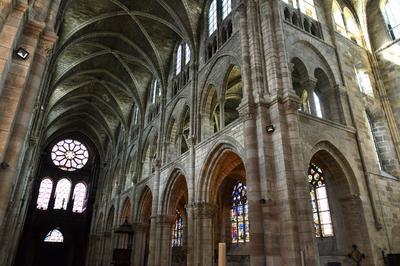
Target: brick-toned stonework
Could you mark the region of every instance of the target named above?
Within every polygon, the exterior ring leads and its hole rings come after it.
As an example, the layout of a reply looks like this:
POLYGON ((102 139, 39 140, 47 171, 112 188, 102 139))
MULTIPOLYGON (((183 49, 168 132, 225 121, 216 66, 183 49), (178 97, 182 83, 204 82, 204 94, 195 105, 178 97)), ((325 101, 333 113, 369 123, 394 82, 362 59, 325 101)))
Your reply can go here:
MULTIPOLYGON (((61 138, 86 138, 92 158, 87 198, 88 234, 79 236, 87 240, 86 255, 79 259, 89 266, 111 265, 113 251, 121 237, 114 230, 127 219, 133 230, 131 265, 139 266, 190 265, 197 266, 218 265, 218 243, 227 243, 227 265, 294 265, 355 265, 348 256, 354 244, 365 256, 360 265, 383 265, 385 254, 400 254, 400 40, 391 38, 383 11, 387 0, 314 0, 315 17, 295 5, 304 0, 231 0, 231 12, 223 18, 222 0, 217 1, 217 31, 209 33, 208 21, 211 1, 169 0, 130 1, 126 0, 48 0, 0 1, 0 240, 0 266, 22 265, 18 256, 26 255, 24 266, 35 265, 38 247, 25 249, 26 233, 39 234, 31 213, 35 211, 37 189, 49 159, 48 148, 61 138), (334 236, 316 238, 308 175, 310 162, 323 170, 334 236), (234 244, 231 233, 231 200, 233 188, 239 181, 246 185, 250 242, 234 244), (332 7, 336 3, 343 16, 351 13, 360 34, 354 37, 348 21, 341 32, 336 24, 332 7), (171 242, 178 211, 184 224, 182 247, 172 247, 171 242), (30 53, 26 60, 19 58, 15 52, 21 46, 30 53), (370 80, 370 91, 363 91, 366 79, 370 80)), ((69 254, 63 265, 73 266, 73 255, 69 254)), ((83 231, 65 235, 72 238, 83 231)))

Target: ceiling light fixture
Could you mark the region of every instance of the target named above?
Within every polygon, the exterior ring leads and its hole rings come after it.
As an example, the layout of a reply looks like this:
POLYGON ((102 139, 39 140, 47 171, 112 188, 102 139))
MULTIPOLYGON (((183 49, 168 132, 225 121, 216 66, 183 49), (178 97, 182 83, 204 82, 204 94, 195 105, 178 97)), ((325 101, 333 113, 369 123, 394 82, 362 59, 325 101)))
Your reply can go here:
POLYGON ((275 130, 275 129, 274 125, 268 125, 266 128, 266 130, 268 134, 272 134, 275 130))
POLYGON ((25 48, 19 47, 16 52, 17 56, 21 59, 26 60, 28 58, 29 54, 29 52, 24 49, 25 48))

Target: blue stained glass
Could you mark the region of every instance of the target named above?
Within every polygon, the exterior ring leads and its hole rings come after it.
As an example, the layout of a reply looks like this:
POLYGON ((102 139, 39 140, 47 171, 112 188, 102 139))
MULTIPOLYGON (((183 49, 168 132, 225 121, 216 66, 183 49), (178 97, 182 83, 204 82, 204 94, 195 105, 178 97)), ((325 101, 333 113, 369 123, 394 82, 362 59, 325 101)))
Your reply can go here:
POLYGON ((232 193, 231 221, 232 232, 231 235, 233 243, 242 243, 249 242, 250 239, 249 236, 248 208, 247 198, 246 187, 243 183, 239 181, 235 186, 232 193))

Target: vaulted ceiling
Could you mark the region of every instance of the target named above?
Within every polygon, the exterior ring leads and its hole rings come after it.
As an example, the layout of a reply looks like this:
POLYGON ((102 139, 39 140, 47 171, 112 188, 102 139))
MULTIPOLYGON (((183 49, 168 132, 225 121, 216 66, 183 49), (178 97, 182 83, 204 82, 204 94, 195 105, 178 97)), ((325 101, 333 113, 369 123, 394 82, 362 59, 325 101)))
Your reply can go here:
POLYGON ((137 105, 142 113, 145 107, 152 78, 158 78, 165 88, 169 73, 173 51, 179 39, 186 41, 192 49, 196 49, 196 35, 203 5, 203 0, 148 0, 144 1, 122 0, 72 0, 65 3, 59 31, 59 37, 52 65, 50 89, 52 93, 49 100, 47 126, 48 136, 63 128, 75 128, 83 131, 101 143, 106 139, 115 140, 116 129, 120 126, 126 129, 129 127, 133 107, 137 105))

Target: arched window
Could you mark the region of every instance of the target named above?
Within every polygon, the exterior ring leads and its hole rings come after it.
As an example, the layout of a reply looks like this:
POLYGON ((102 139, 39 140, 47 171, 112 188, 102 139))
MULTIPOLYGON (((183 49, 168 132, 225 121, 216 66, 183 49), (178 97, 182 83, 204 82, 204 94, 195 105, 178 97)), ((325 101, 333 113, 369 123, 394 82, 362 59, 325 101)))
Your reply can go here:
POLYGON ((172 233, 172 247, 182 247, 183 243, 183 220, 180 213, 178 209, 176 209, 176 218, 172 233))
POLYGON ((47 234, 44 240, 44 242, 57 243, 62 243, 64 242, 64 238, 62 232, 57 229, 53 229, 47 234))
POLYGON ((86 196, 87 190, 86 185, 82 183, 78 183, 75 187, 74 189, 73 196, 74 203, 73 206, 73 212, 81 213, 85 210, 84 208, 84 204, 86 196))
POLYGON ((136 106, 135 105, 133 112, 133 125, 137 125, 139 121, 139 108, 136 106))
POLYGON ((217 0, 212 0, 212 1, 210 5, 208 16, 208 33, 210 37, 217 29, 217 0))
POLYGON ((222 19, 224 19, 231 13, 232 9, 232 5, 231 0, 222 0, 222 19))
POLYGON ((88 161, 89 154, 87 148, 83 144, 76 140, 68 139, 63 140, 54 145, 51 152, 51 158, 54 164, 64 171, 75 171, 84 167, 88 161))
POLYGON ((308 170, 308 179, 310 187, 310 193, 312 205, 313 212, 314 224, 315 233, 316 237, 328 237, 333 236, 333 228, 328 198, 325 179, 324 175, 320 167, 313 163, 311 163, 308 170))
POLYGON ((392 39, 395 40, 399 38, 400 38, 400 15, 399 17, 400 11, 400 0, 388 0, 384 8, 384 14, 389 32, 392 39))
POLYGON ((316 117, 323 118, 322 109, 320 99, 317 93, 314 90, 313 95, 313 97, 314 101, 316 114, 314 114, 318 116, 316 117))
POLYGON ((345 36, 347 36, 347 32, 343 17, 341 8, 337 1, 333 1, 332 10, 334 21, 336 25, 336 30, 340 33, 345 36))
POLYGON ((55 194, 55 200, 54 209, 62 209, 66 210, 69 199, 71 187, 71 182, 67 179, 63 178, 65 179, 61 179, 57 184, 55 194))
POLYGON ((242 243, 249 242, 250 240, 249 230, 248 209, 247 194, 246 187, 243 183, 239 181, 235 186, 232 193, 231 221, 231 233, 232 243, 242 243))
POLYGON ((46 178, 42 180, 39 188, 39 193, 37 199, 37 209, 47 210, 51 195, 53 187, 53 182, 48 178, 46 178))
POLYGON ((187 65, 190 61, 191 53, 189 45, 185 43, 185 65, 187 65))
POLYGON ((154 104, 158 102, 159 98, 161 95, 160 83, 159 83, 158 79, 155 79, 153 82, 152 90, 151 101, 154 104))
POLYGON ((189 45, 186 43, 182 43, 178 46, 176 54, 175 71, 175 75, 178 76, 185 68, 189 63, 190 61, 191 53, 189 45))
POLYGON ((362 44, 361 37, 361 35, 358 24, 355 19, 351 11, 346 7, 343 12, 346 24, 349 37, 349 38, 355 42, 360 45, 362 44))
POLYGON ((182 69, 182 45, 179 45, 177 50, 176 57, 176 75, 179 75, 181 73, 182 69))

